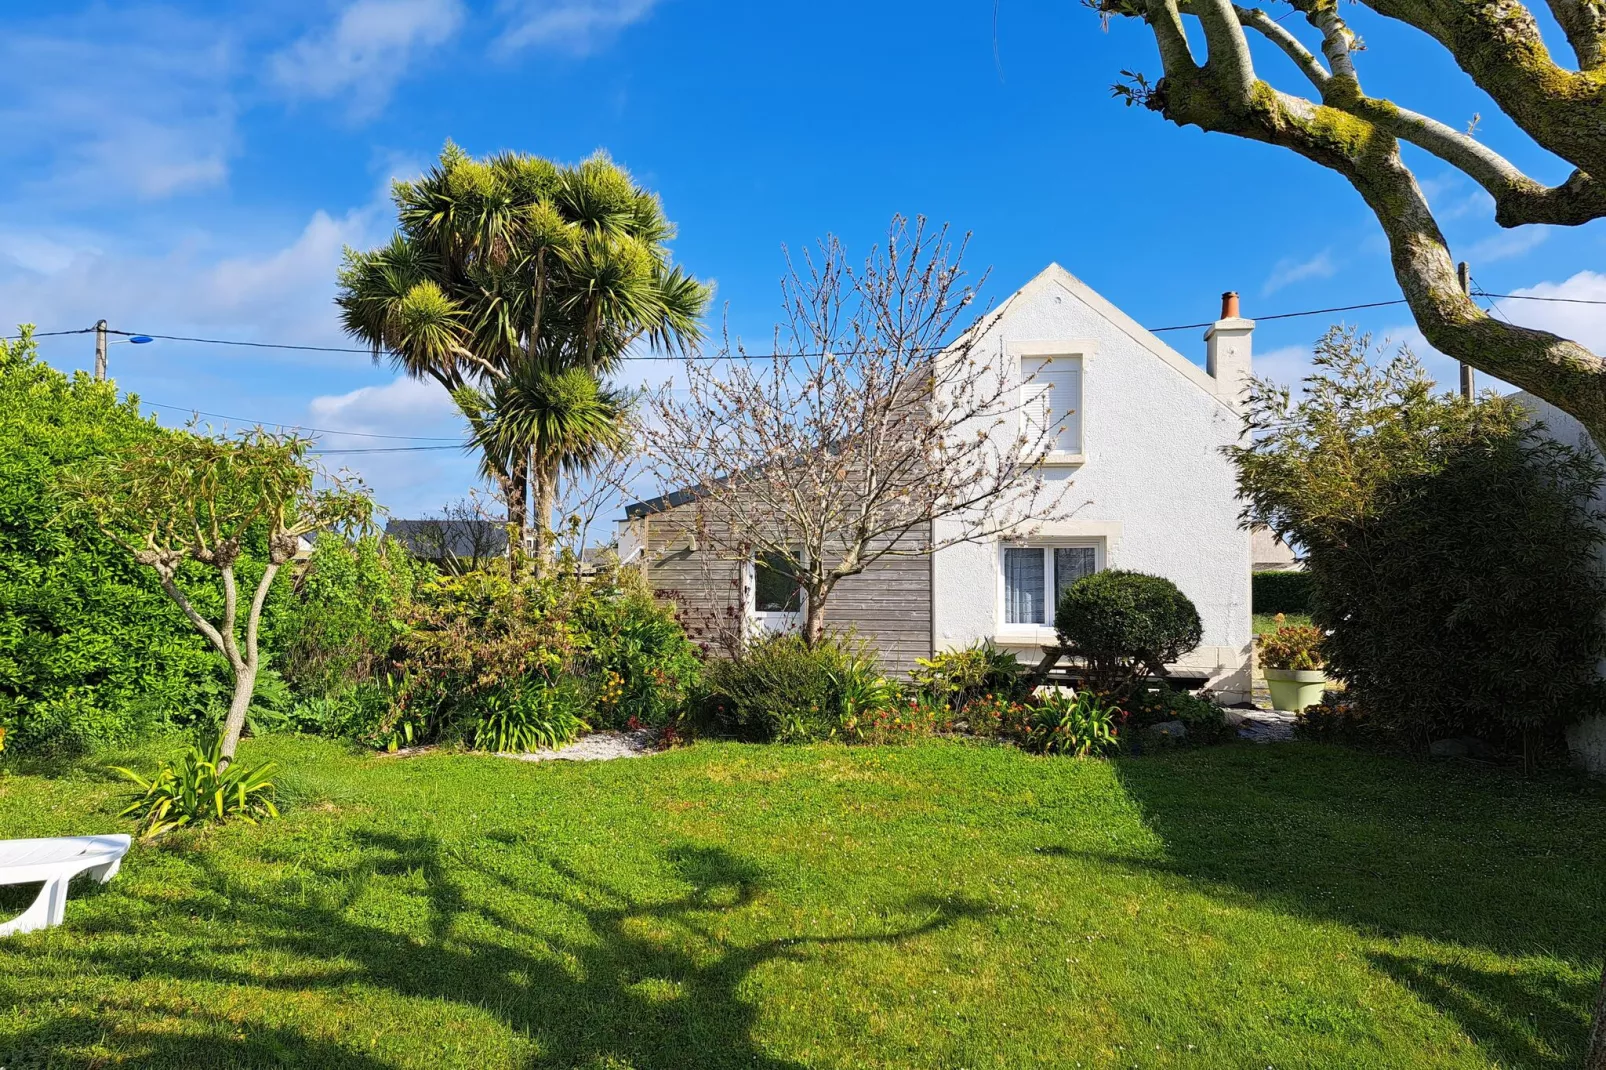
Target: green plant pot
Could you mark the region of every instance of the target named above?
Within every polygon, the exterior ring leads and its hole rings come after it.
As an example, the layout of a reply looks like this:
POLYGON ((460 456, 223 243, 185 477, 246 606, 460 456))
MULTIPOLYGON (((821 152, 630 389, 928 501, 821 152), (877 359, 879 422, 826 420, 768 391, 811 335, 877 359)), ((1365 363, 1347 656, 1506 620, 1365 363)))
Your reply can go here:
POLYGON ((1281 711, 1298 712, 1321 701, 1327 682, 1325 675, 1321 670, 1299 670, 1266 668, 1264 672, 1274 708, 1281 711))

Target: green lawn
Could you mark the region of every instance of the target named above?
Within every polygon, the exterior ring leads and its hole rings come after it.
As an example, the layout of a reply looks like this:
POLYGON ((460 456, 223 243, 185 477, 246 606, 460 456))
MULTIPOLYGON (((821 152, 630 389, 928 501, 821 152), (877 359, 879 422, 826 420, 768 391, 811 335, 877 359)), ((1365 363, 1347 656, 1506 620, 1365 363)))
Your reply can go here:
MULTIPOLYGON (((1577 1061, 1600 964, 1606 879, 1606 789, 1562 775, 1529 781, 1501 771, 1428 765, 1310 745, 1234 746, 1111 763, 1037 758, 1006 748, 937 743, 899 749, 702 745, 641 760, 537 765, 462 754, 403 759, 355 755, 318 740, 273 739, 246 745, 246 758, 275 757, 293 771, 285 819, 257 829, 237 826, 134 850, 111 885, 74 895, 63 928, 0 941, 0 1067, 52 1066, 761 1068, 959 1067, 1571 1067, 1577 1061)), ((0 777, 0 836, 112 831, 119 787, 86 771, 64 779, 0 777)))
MULTIPOLYGON (((1252 618, 1253 633, 1257 635, 1269 633, 1276 630, 1279 626, 1275 619, 1276 614, 1266 613, 1253 613, 1252 618)), ((1293 625, 1310 626, 1313 622, 1308 614, 1285 614, 1284 624, 1293 625)))

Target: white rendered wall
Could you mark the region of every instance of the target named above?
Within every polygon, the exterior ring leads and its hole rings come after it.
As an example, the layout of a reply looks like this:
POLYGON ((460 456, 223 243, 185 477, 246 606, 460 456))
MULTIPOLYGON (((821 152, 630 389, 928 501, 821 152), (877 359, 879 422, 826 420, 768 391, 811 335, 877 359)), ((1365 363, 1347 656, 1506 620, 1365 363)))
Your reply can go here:
MULTIPOLYGON (((1535 420, 1544 423, 1544 433, 1555 440, 1601 456, 1598 446, 1579 422, 1553 405, 1526 392, 1520 392, 1511 396, 1529 410, 1535 420)), ((1606 775, 1606 716, 1596 715, 1581 720, 1566 731, 1569 749, 1575 762, 1593 774, 1606 775)), ((1597 488, 1595 502, 1596 508, 1606 512, 1606 487, 1597 488)), ((1606 568, 1606 546, 1596 552, 1606 568)), ((1597 667, 1599 672, 1606 676, 1606 660, 1597 667)))
MULTIPOLYGON (((1102 537, 1106 554, 1100 566, 1154 573, 1172 580, 1197 606, 1205 628, 1202 646, 1177 667, 1208 671, 1214 688, 1229 702, 1249 697, 1252 636, 1250 613, 1251 535, 1239 527, 1234 470, 1221 448, 1238 440, 1240 424, 1234 403, 1204 371, 1156 342, 1126 316, 1057 267, 1051 267, 1009 301, 973 351, 1013 365, 1011 352, 1061 350, 1082 355, 1082 454, 1080 462, 1045 468, 1046 494, 1056 494, 1069 480, 1062 502, 1075 511, 1069 520, 1038 526, 1040 539, 1102 537)), ((988 639, 1035 664, 1054 632, 1003 624, 999 543, 963 544, 937 551, 934 563, 933 647, 941 651, 988 639)), ((960 526, 950 521, 937 530, 938 541, 960 526)))

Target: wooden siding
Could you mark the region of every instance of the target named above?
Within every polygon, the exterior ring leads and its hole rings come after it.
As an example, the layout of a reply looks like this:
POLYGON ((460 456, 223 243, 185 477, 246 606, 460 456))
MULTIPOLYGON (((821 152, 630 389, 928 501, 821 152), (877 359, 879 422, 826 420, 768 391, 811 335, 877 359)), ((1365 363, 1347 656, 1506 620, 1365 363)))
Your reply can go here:
MULTIPOLYGON (((827 628, 852 629, 876 648, 886 671, 901 675, 914 667, 914 660, 931 654, 931 562, 928 554, 881 557, 862 573, 840 581, 827 603, 827 628)), ((691 510, 681 507, 645 517, 647 557, 654 591, 677 604, 682 622, 695 640, 717 650, 735 635, 742 614, 744 562, 710 548, 691 549, 691 510)), ((911 548, 920 545, 922 538, 909 535, 903 543, 911 548)))

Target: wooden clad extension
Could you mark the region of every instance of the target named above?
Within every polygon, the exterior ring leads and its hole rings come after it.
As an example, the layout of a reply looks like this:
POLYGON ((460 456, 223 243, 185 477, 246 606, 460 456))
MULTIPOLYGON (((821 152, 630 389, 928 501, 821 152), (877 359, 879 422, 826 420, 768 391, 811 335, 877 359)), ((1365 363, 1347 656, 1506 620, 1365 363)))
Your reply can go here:
MULTIPOLYGON (((655 593, 677 605, 681 619, 693 639, 716 651, 738 634, 744 615, 746 563, 701 542, 693 535, 694 519, 691 506, 679 505, 632 519, 644 542, 646 559, 655 593)), ((910 552, 909 556, 885 556, 870 564, 863 573, 842 579, 827 602, 827 629, 852 629, 876 648, 886 672, 901 674, 913 668, 915 659, 931 655, 932 563, 928 554, 910 552)), ((901 541, 913 552, 925 541, 924 535, 908 535, 901 541)))

